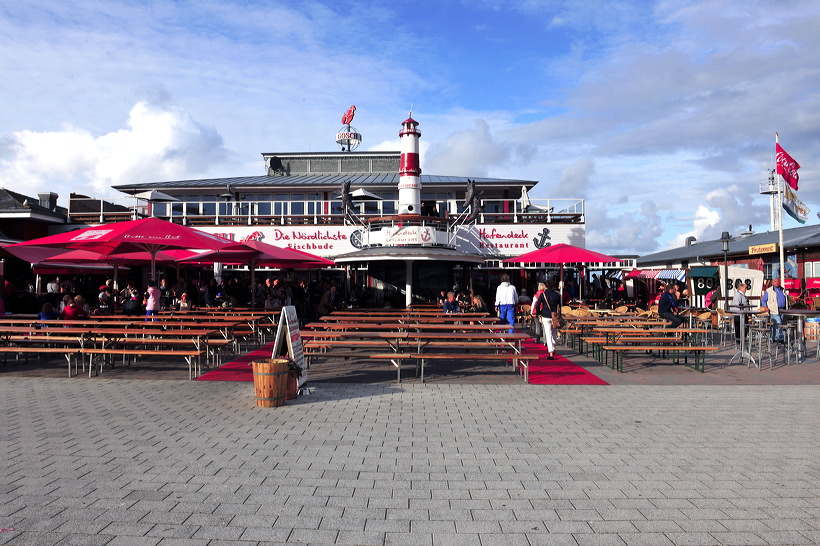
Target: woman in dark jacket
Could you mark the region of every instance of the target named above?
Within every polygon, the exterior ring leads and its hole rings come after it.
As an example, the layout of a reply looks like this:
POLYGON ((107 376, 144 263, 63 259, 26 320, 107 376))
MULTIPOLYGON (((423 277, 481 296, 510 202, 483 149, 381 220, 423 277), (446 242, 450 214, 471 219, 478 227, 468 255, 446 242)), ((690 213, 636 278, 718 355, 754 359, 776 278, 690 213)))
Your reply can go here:
POLYGON ((548 359, 554 359, 556 342, 555 335, 552 325, 552 315, 561 316, 561 302, 560 295, 554 290, 552 282, 548 282, 544 283, 539 283, 538 288, 540 294, 534 304, 537 313, 540 317, 541 321, 544 342, 549 352, 548 359))

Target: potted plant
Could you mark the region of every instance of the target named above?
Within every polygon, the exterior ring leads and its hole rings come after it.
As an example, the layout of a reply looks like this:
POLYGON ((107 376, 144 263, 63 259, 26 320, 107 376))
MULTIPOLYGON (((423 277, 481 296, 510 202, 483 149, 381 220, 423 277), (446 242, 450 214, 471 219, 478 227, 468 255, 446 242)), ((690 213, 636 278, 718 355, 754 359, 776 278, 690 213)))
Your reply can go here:
POLYGON ((288 374, 286 396, 286 400, 296 399, 298 393, 298 379, 303 375, 303 369, 299 364, 292 360, 290 360, 288 366, 288 374))

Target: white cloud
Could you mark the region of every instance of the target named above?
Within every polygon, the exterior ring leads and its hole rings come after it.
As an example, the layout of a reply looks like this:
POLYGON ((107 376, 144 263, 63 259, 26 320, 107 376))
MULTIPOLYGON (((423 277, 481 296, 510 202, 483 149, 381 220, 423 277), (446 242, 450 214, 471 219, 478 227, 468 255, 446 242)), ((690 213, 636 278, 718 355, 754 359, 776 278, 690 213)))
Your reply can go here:
POLYGON ((112 191, 111 185, 178 179, 196 173, 205 173, 211 165, 225 162, 230 156, 216 130, 198 123, 178 107, 139 102, 131 109, 125 128, 98 136, 92 135, 88 130, 67 126, 58 131, 18 131, 6 140, 0 163, 0 179, 9 186, 30 194, 40 191, 75 191, 101 197, 122 197, 121 193, 112 191))
POLYGON ((449 134, 443 143, 431 143, 425 157, 426 168, 428 172, 443 175, 463 175, 481 177, 486 177, 492 169, 505 166, 514 160, 528 162, 536 149, 531 145, 517 144, 502 140, 493 135, 487 122, 480 119, 475 121, 472 129, 453 132, 449 134))

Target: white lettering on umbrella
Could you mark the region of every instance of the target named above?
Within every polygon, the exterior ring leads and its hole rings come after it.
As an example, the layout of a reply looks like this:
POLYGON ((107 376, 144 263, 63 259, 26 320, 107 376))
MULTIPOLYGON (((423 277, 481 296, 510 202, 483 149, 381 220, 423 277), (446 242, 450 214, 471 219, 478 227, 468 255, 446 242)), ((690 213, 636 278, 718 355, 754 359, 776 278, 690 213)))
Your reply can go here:
POLYGON ((70 239, 72 241, 77 241, 94 240, 100 238, 105 235, 111 232, 111 229, 99 229, 93 230, 87 230, 70 239))

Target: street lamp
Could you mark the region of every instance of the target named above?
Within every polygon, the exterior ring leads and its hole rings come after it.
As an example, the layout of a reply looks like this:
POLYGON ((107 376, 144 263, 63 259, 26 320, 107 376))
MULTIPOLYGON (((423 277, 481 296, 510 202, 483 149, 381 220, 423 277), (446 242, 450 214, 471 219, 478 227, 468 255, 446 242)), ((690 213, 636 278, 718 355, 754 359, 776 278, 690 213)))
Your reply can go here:
POLYGON ((722 232, 720 240, 722 244, 722 249, 724 257, 724 288, 725 292, 724 296, 725 300, 724 309, 728 310, 729 302, 729 297, 728 293, 730 288, 728 272, 728 256, 730 236, 728 232, 722 232))

